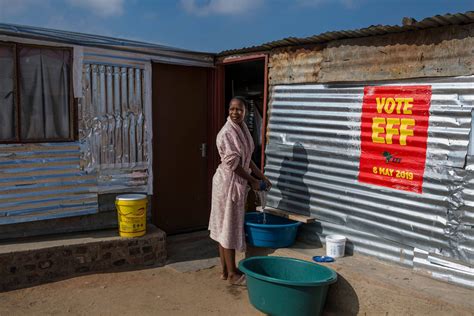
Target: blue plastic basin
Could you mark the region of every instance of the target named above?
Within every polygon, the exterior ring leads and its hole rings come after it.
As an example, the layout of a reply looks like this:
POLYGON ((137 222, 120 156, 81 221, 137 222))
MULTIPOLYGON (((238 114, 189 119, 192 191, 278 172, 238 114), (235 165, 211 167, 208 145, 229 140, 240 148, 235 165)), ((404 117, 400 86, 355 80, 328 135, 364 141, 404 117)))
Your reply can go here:
POLYGON ((282 248, 291 246, 295 241, 298 228, 301 224, 300 222, 296 222, 291 220, 269 214, 266 214, 266 221, 264 224, 264 214, 260 212, 253 212, 245 214, 245 231, 248 244, 255 247, 282 248))

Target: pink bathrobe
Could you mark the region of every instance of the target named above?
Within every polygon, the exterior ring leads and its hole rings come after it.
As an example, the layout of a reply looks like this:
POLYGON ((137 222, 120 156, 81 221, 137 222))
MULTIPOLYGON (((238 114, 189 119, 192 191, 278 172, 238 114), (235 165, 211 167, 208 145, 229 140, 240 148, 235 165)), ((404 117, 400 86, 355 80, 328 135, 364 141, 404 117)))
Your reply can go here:
POLYGON ((245 241, 244 224, 245 204, 248 191, 247 180, 237 175, 234 171, 239 164, 249 173, 251 172, 250 167, 251 157, 254 150, 254 143, 251 135, 245 123, 242 124, 243 128, 233 122, 228 117, 227 122, 217 135, 216 143, 221 160, 221 164, 219 165, 213 178, 212 191, 211 213, 209 225, 210 237, 221 244, 225 249, 234 249, 241 252, 245 251, 246 246, 245 241))

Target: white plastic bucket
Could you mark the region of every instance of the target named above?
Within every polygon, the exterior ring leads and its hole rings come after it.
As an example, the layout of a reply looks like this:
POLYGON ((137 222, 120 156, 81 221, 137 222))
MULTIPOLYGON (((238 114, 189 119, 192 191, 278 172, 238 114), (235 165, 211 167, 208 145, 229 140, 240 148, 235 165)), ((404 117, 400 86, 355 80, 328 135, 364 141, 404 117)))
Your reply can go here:
POLYGON ((326 236, 326 255, 331 257, 336 258, 344 257, 345 251, 345 249, 346 237, 341 235, 330 235, 326 236))

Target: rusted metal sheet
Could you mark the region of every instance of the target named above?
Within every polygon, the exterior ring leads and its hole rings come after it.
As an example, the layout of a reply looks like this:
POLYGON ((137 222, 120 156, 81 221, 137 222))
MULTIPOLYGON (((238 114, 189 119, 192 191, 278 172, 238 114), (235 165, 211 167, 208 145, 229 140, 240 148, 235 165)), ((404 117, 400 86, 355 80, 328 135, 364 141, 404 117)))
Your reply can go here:
POLYGON ((327 82, 335 82, 402 79, 407 78, 468 75, 474 74, 474 64, 472 54, 472 47, 474 47, 474 23, 463 27, 449 27, 442 29, 433 29, 356 39, 348 39, 329 42, 326 47, 316 46, 309 48, 287 48, 274 51, 270 54, 269 73, 270 85, 281 84, 327 82))
POLYGON ((472 122, 471 113, 474 107, 474 76, 422 79, 398 81, 337 84, 289 85, 277 85, 272 88, 271 93, 266 170, 274 185, 269 195, 267 206, 313 216, 321 220, 320 224, 307 227, 304 235, 314 239, 318 234, 339 233, 354 237, 354 250, 413 266, 413 249, 418 248, 472 265, 474 261, 474 234, 472 229, 474 214, 474 160, 467 156, 472 122), (419 194, 359 183, 357 179, 360 153, 360 131, 363 90, 366 85, 431 85, 432 93, 428 133, 428 141, 423 190, 423 194, 419 194))
POLYGON ((283 47, 319 44, 341 39, 367 37, 395 33, 407 32, 425 29, 453 25, 462 25, 474 23, 474 11, 470 11, 463 13, 439 15, 426 18, 421 21, 412 23, 409 25, 378 25, 365 28, 352 30, 334 31, 327 32, 308 37, 301 38, 291 37, 275 41, 265 43, 261 45, 237 49, 227 50, 219 53, 219 56, 224 56, 242 54, 253 52, 261 52, 283 47))
POLYGON ((318 75, 321 68, 321 63, 323 59, 322 53, 320 49, 314 47, 308 49, 304 48, 298 49, 286 49, 275 52, 270 55, 269 64, 269 81, 270 85, 283 84, 290 84, 314 82, 318 82, 318 75))
POLYGON ((324 59, 322 63, 318 82, 364 81, 375 80, 384 80, 423 77, 452 76, 468 75, 474 73, 474 67, 472 47, 474 47, 474 23, 463 27, 457 27, 453 26, 441 29, 433 29, 356 39, 347 39, 330 42, 323 52, 324 59))
POLYGON ((46 143, 42 144, 28 144, 0 145, 0 225, 90 214, 97 213, 98 209, 97 195, 94 191, 97 185, 97 178, 93 175, 89 175, 80 169, 80 152, 78 143, 46 143))
POLYGON ((147 192, 147 171, 151 165, 148 156, 148 139, 150 135, 144 107, 146 97, 145 96, 144 82, 145 74, 142 68, 123 67, 97 64, 84 64, 83 71, 83 77, 84 97, 79 104, 80 111, 80 136, 82 144, 81 166, 88 172, 98 172, 98 191, 110 193, 130 190, 147 192), (140 173, 139 181, 135 176, 140 173))

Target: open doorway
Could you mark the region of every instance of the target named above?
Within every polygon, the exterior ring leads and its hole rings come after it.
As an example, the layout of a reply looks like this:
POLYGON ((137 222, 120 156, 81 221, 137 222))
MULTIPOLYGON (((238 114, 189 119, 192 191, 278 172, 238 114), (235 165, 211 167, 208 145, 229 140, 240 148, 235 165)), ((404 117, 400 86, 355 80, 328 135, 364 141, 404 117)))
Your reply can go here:
POLYGON ((266 100, 265 87, 265 59, 261 58, 256 60, 238 62, 225 65, 225 117, 227 117, 230 99, 235 96, 240 96, 245 98, 248 103, 248 113, 246 117, 246 123, 253 137, 255 145, 255 150, 252 159, 258 166, 262 166, 262 135, 264 124, 264 116, 265 108, 264 104, 266 100))
MULTIPOLYGON (((256 56, 244 57, 243 59, 224 61, 220 66, 223 71, 224 76, 221 84, 221 90, 223 94, 221 101, 224 102, 223 111, 220 111, 223 121, 227 118, 230 100, 235 96, 239 96, 245 98, 248 104, 248 112, 246 118, 246 123, 252 135, 255 145, 255 149, 252 158, 256 165, 263 169, 264 163, 265 132, 266 122, 267 82, 267 57, 263 55, 256 56)), ((255 194, 249 194, 245 210, 254 211, 257 205, 255 194)))

